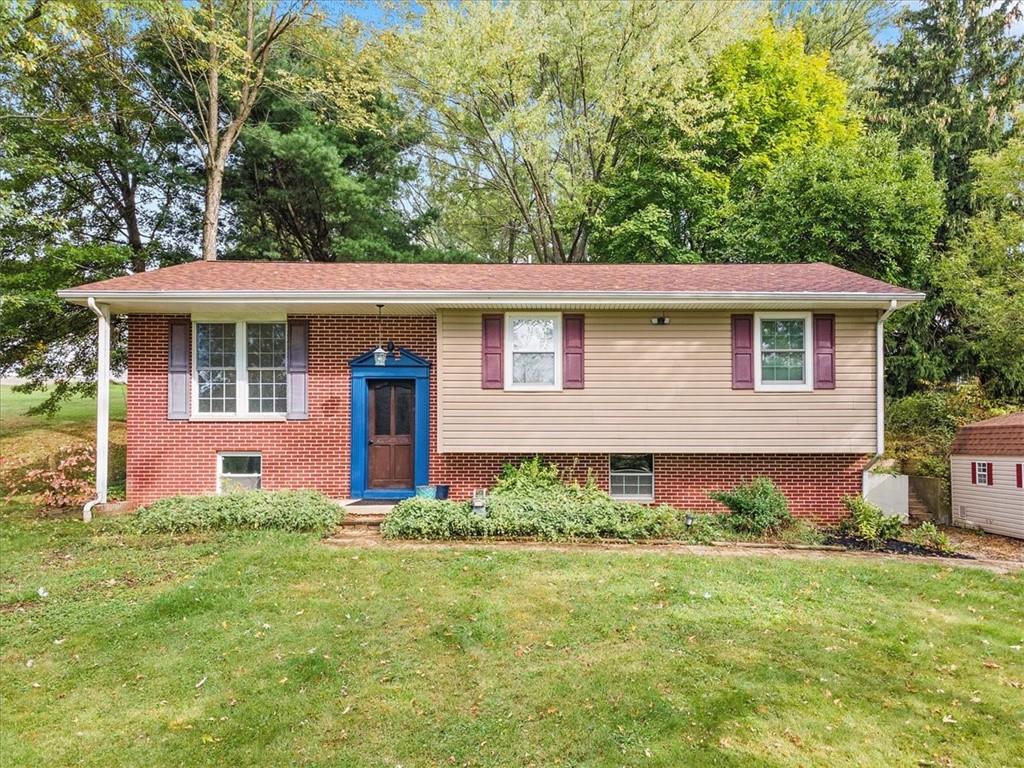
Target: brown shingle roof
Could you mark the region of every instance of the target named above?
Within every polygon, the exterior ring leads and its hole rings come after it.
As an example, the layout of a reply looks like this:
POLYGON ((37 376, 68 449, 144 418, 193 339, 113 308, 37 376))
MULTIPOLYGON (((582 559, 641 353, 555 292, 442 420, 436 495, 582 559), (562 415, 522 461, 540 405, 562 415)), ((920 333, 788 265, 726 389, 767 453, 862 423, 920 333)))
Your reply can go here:
POLYGON ((1024 456, 1024 412, 1018 412, 988 419, 965 426, 959 430, 953 442, 951 452, 955 454, 981 456, 1024 456))
POLYGON ((571 265, 391 263, 304 263, 219 261, 190 263, 78 286, 70 293, 280 291, 284 292, 361 291, 380 289, 392 291, 486 291, 706 293, 852 293, 913 298, 914 292, 823 263, 799 264, 608 265, 588 264, 571 265))

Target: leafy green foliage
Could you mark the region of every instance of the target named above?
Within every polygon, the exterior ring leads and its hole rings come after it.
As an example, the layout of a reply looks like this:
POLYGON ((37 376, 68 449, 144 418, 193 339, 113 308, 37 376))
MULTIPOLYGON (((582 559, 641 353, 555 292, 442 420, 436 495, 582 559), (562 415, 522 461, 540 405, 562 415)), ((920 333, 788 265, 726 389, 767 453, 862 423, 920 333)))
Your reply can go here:
POLYGON ((915 528, 911 529, 907 537, 914 544, 947 553, 951 553, 955 551, 955 547, 951 542, 947 534, 939 529, 930 521, 925 521, 915 528))
POLYGON ((877 117, 897 130, 905 147, 926 146, 933 151, 935 176, 946 183, 947 220, 943 235, 953 232, 975 208, 970 195, 974 174, 970 160, 977 151, 996 151, 1020 131, 1018 110, 1024 95, 1024 38, 1009 31, 1022 15, 1019 0, 929 0, 916 6, 908 5, 898 19, 900 34, 897 44, 881 52, 882 74, 878 89, 885 110, 877 117))
POLYGON ((144 533, 176 533, 230 529, 277 529, 287 531, 325 533, 341 521, 344 512, 335 502, 315 491, 257 491, 221 494, 216 496, 180 496, 159 500, 138 511, 136 521, 138 529, 144 533))
POLYGON ((747 194, 726 226, 724 237, 734 260, 757 262, 826 262, 897 284, 919 285, 927 263, 931 245, 942 216, 942 190, 931 174, 930 159, 923 151, 900 152, 894 136, 876 134, 829 146, 818 146, 784 159, 768 172, 762 187, 747 194))
POLYGON ((694 515, 688 529, 685 514, 665 505, 656 507, 614 500, 591 483, 583 485, 562 483, 557 467, 534 458, 518 466, 506 465, 497 484, 487 499, 486 514, 475 513, 469 502, 440 501, 415 498, 404 500, 396 506, 381 525, 383 536, 390 538, 452 539, 479 537, 509 537, 551 540, 570 539, 639 539, 666 538, 708 543, 722 530, 717 515, 694 515))
POLYGON ((1002 402, 990 399, 976 381, 958 385, 929 388, 891 401, 886 407, 886 431, 887 455, 897 460, 903 473, 947 478, 949 474, 949 450, 956 432, 961 426, 1018 409, 1019 405, 1010 401, 1002 402))
POLYGON ((730 510, 729 525, 739 532, 761 536, 780 531, 791 523, 791 517, 785 495, 768 478, 756 478, 748 484, 742 484, 728 491, 717 491, 709 494, 710 498, 720 502, 730 510))
POLYGON ((887 515, 877 506, 866 501, 860 496, 844 497, 843 502, 849 511, 851 515, 840 523, 839 530, 842 535, 849 536, 876 546, 880 546, 890 539, 896 538, 900 535, 902 528, 899 518, 887 515))

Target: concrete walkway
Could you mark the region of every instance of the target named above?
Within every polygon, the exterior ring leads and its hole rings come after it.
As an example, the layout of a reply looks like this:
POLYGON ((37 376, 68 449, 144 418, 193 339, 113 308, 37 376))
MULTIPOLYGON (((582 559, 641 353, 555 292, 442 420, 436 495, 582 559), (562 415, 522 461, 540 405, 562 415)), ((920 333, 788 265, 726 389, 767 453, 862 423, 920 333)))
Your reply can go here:
POLYGON ((800 560, 848 559, 870 560, 879 562, 924 564, 945 567, 959 567, 980 569, 999 574, 1024 573, 1024 563, 1018 561, 914 556, 837 549, 776 547, 759 545, 747 546, 731 544, 709 546, 681 544, 673 542, 657 543, 595 542, 550 542, 483 540, 439 541, 407 540, 385 540, 376 525, 357 525, 343 526, 324 542, 329 546, 347 548, 438 549, 471 550, 475 549, 567 552, 592 551, 633 553, 650 553, 731 557, 767 557, 800 560))

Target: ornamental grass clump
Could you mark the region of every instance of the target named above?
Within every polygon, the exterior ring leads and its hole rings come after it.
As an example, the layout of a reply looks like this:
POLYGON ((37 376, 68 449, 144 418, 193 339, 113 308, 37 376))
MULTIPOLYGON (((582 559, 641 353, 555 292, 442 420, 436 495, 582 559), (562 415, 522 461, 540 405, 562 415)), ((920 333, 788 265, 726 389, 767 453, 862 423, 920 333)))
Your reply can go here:
POLYGON ((231 493, 215 496, 180 496, 159 500, 139 510, 136 519, 137 528, 143 533, 178 533, 233 529, 274 529, 287 531, 325 533, 340 523, 344 513, 338 504, 317 491, 255 491, 231 493))
POLYGON ((790 513, 785 495, 768 478, 756 478, 751 483, 739 485, 729 491, 718 491, 710 493, 710 497, 726 506, 731 512, 728 518, 728 525, 739 533, 763 536, 777 533, 790 525, 793 519, 790 513))

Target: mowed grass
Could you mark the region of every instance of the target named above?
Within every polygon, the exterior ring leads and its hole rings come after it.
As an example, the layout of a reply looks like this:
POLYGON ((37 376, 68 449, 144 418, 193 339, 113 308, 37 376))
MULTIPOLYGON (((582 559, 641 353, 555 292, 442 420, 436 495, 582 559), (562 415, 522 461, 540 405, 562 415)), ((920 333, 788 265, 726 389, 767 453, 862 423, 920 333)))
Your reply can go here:
POLYGON ((266 533, 183 537, 134 535, 128 520, 42 520, 24 508, 7 510, 2 522, 0 589, 2 648, 0 747, 4 765, 667 766, 1020 766, 1024 726, 1024 583, 1020 578, 974 570, 835 559, 807 561, 636 553, 429 549, 331 549, 312 537, 266 533))

